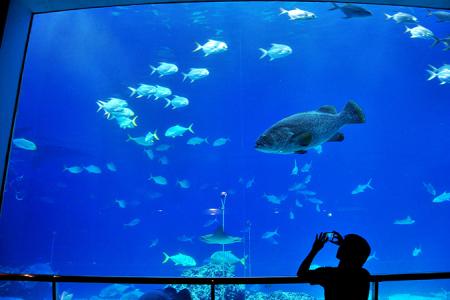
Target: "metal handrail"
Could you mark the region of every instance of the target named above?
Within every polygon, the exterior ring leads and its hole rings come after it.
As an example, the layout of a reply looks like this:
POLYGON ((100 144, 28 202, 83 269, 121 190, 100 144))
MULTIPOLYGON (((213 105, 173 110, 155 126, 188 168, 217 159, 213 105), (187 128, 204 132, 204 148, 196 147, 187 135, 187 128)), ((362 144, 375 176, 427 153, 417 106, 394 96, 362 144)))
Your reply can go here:
MULTIPOLYGON (((242 284, 286 284, 307 283, 307 281, 301 277, 242 277, 220 278, 198 278, 176 277, 143 277, 121 276, 81 276, 59 275, 27 274, 10 274, 0 273, 0 281, 29 281, 48 282, 52 283, 52 295, 54 300, 58 299, 57 295, 56 284, 69 282, 76 283, 110 283, 133 284, 179 284, 202 285, 210 285, 211 295, 211 300, 215 299, 215 285, 242 284)), ((436 272, 432 273, 417 273, 393 274, 371 275, 370 280, 374 284, 373 299, 378 300, 378 290, 380 282, 391 281, 433 280, 450 279, 450 272, 436 272)))

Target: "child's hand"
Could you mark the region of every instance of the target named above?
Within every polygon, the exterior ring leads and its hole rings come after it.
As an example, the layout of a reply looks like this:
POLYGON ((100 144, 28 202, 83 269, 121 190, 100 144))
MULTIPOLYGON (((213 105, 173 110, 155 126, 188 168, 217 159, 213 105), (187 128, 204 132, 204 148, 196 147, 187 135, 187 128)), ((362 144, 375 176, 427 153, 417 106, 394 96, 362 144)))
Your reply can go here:
POLYGON ((312 250, 317 252, 321 250, 324 246, 328 239, 326 233, 321 232, 318 236, 316 233, 316 237, 312 247, 312 250))

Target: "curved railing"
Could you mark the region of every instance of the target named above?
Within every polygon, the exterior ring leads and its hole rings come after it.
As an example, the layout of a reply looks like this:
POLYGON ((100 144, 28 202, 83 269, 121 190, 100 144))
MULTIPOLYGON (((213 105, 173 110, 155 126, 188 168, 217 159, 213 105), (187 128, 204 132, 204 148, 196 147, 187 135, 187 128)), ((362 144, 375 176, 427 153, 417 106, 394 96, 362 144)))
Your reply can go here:
MULTIPOLYGON (((61 283, 107 283, 130 284, 178 284, 201 285, 209 285, 211 293, 211 300, 215 300, 215 285, 257 284, 291 284, 308 283, 300 277, 245 277, 223 278, 203 278, 163 277, 137 277, 115 276, 108 277, 106 276, 75 276, 28 274, 0 274, 0 281, 24 281, 47 282, 52 283, 52 300, 58 300, 56 284, 61 283)), ((379 282, 426 280, 435 280, 450 279, 450 272, 438 272, 436 273, 420 273, 396 274, 372 275, 370 280, 373 284, 372 300, 377 300, 379 293, 379 282)))

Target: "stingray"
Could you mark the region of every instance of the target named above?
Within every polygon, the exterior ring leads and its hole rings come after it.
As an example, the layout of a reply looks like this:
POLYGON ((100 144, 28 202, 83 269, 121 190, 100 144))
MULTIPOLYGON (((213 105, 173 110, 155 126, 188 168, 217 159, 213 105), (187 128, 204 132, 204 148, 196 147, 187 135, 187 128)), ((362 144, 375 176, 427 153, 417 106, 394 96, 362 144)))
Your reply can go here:
POLYGON ((225 233, 222 227, 223 226, 219 226, 214 233, 210 234, 207 234, 200 237, 200 240, 208 244, 219 244, 223 245, 237 243, 237 242, 241 242, 242 238, 238 237, 231 236, 225 233))

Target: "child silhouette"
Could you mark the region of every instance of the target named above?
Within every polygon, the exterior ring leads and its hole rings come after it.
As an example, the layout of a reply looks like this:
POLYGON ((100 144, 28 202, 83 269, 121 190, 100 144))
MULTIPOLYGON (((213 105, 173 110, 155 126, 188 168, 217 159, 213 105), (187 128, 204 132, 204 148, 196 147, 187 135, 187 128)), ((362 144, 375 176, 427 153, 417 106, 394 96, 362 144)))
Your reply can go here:
POLYGON ((316 237, 311 250, 301 264, 297 272, 297 276, 301 277, 311 284, 319 284, 324 288, 325 300, 368 300, 370 284, 370 274, 363 266, 370 254, 371 250, 370 246, 366 240, 360 236, 355 234, 349 234, 343 237, 338 233, 334 231, 331 233, 320 233, 316 237), (309 270, 311 264, 314 258, 317 254, 324 246, 327 241, 339 246, 336 256, 339 261, 338 267, 321 267, 314 270, 309 270))

